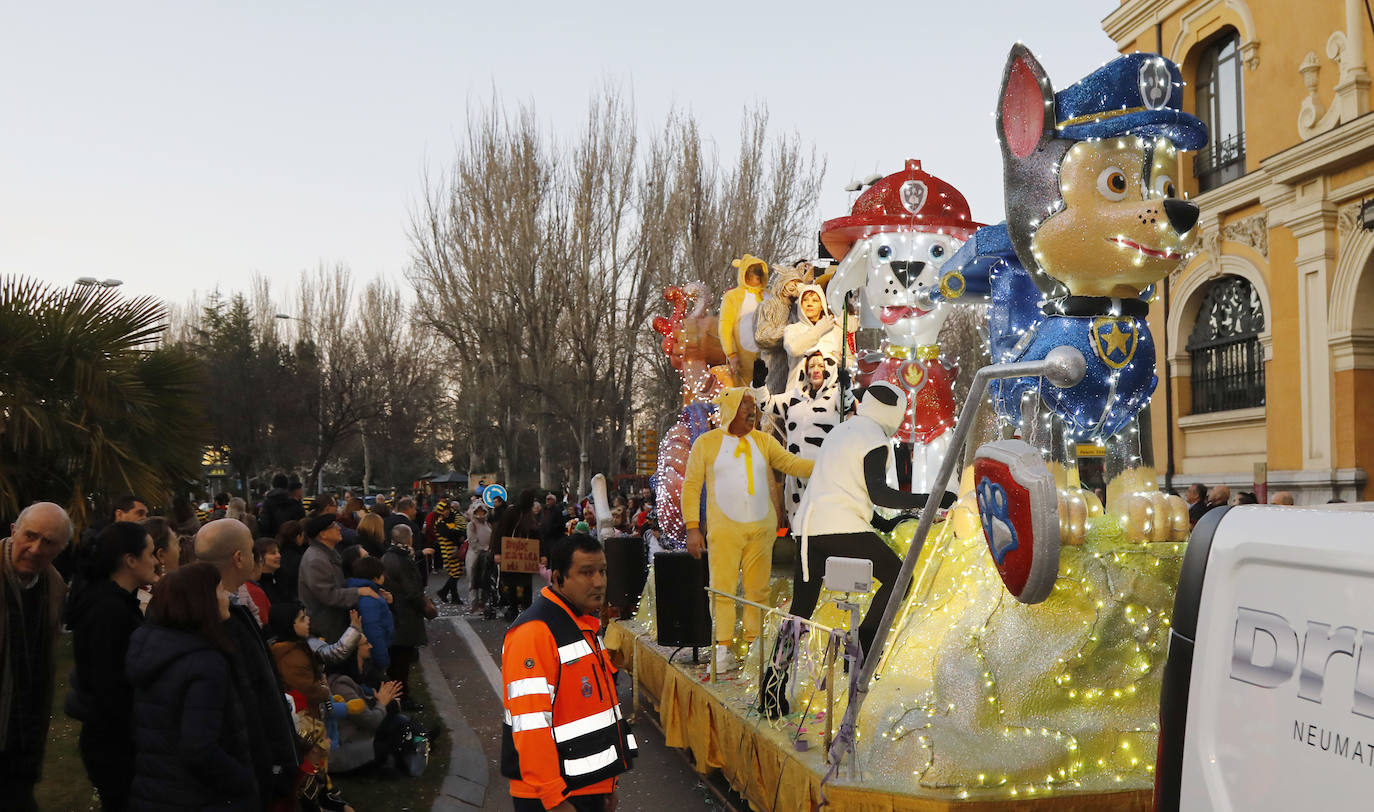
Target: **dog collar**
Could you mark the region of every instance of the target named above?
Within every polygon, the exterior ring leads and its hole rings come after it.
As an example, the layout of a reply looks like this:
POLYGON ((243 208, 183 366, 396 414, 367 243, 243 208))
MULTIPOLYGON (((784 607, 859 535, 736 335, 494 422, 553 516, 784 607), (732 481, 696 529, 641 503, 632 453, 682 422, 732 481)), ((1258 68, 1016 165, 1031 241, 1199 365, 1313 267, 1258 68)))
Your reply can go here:
POLYGON ((940 348, 938 344, 927 344, 914 348, 898 345, 889 345, 884 348, 884 353, 890 358, 905 360, 909 360, 914 357, 927 362, 937 359, 940 355, 940 348))
POLYGON ((1126 316, 1142 318, 1148 315, 1149 303, 1139 299, 1123 299, 1114 297, 1092 296, 1067 296, 1059 300, 1049 302, 1041 308, 1046 315, 1091 316, 1126 316))

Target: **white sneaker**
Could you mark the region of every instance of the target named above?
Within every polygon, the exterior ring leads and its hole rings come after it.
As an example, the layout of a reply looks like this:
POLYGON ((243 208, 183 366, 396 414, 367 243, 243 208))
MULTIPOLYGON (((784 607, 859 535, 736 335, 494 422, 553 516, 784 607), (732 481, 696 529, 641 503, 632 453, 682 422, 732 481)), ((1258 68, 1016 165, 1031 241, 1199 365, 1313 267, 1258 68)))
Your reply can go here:
POLYGON ((733 670, 738 667, 738 661, 734 653, 729 646, 717 644, 715 654, 716 673, 722 673, 733 670))

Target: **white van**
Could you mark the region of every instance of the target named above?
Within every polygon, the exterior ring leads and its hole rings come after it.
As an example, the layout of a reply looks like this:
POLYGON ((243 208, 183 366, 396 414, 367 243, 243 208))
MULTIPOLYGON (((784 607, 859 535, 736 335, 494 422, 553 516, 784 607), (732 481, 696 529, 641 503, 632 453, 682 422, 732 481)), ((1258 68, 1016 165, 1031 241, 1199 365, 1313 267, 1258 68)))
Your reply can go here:
POLYGON ((1155 801, 1157 810, 1267 810, 1374 809, 1374 515, 1367 504, 1308 508, 1249 506, 1212 510, 1200 520, 1191 537, 1178 588, 1162 695, 1155 801))

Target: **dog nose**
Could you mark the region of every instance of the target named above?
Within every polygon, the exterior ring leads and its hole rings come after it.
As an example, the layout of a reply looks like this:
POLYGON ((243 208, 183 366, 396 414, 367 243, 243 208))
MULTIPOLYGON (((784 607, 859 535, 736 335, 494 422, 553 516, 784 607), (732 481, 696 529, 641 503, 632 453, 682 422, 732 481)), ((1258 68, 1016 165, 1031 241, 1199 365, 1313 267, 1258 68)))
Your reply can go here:
POLYGON ((889 264, 895 275, 900 282, 904 287, 909 287, 912 280, 918 277, 925 267, 925 262, 913 260, 912 261, 892 260, 889 264))
POLYGON ((1166 215, 1172 227, 1180 234, 1188 232, 1195 224, 1199 216, 1200 210, 1196 204, 1181 200, 1170 198, 1163 202, 1166 215))

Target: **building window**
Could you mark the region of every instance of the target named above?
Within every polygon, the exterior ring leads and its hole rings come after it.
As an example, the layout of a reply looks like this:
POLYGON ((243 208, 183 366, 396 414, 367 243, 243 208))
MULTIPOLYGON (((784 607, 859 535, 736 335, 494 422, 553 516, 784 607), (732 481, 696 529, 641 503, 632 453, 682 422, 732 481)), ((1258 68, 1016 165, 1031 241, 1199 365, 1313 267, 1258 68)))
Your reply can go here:
POLYGON ((1244 104, 1239 35, 1232 29, 1209 45, 1203 53, 1197 69, 1197 115, 1207 125, 1209 141, 1196 155, 1193 169, 1202 193, 1243 176, 1245 169, 1244 104))
POLYGON ((1257 291, 1242 277, 1227 276, 1213 283, 1206 294, 1187 344, 1191 359, 1192 413, 1196 414, 1263 406, 1265 402, 1264 358, 1258 335, 1264 330, 1264 315, 1257 291))

